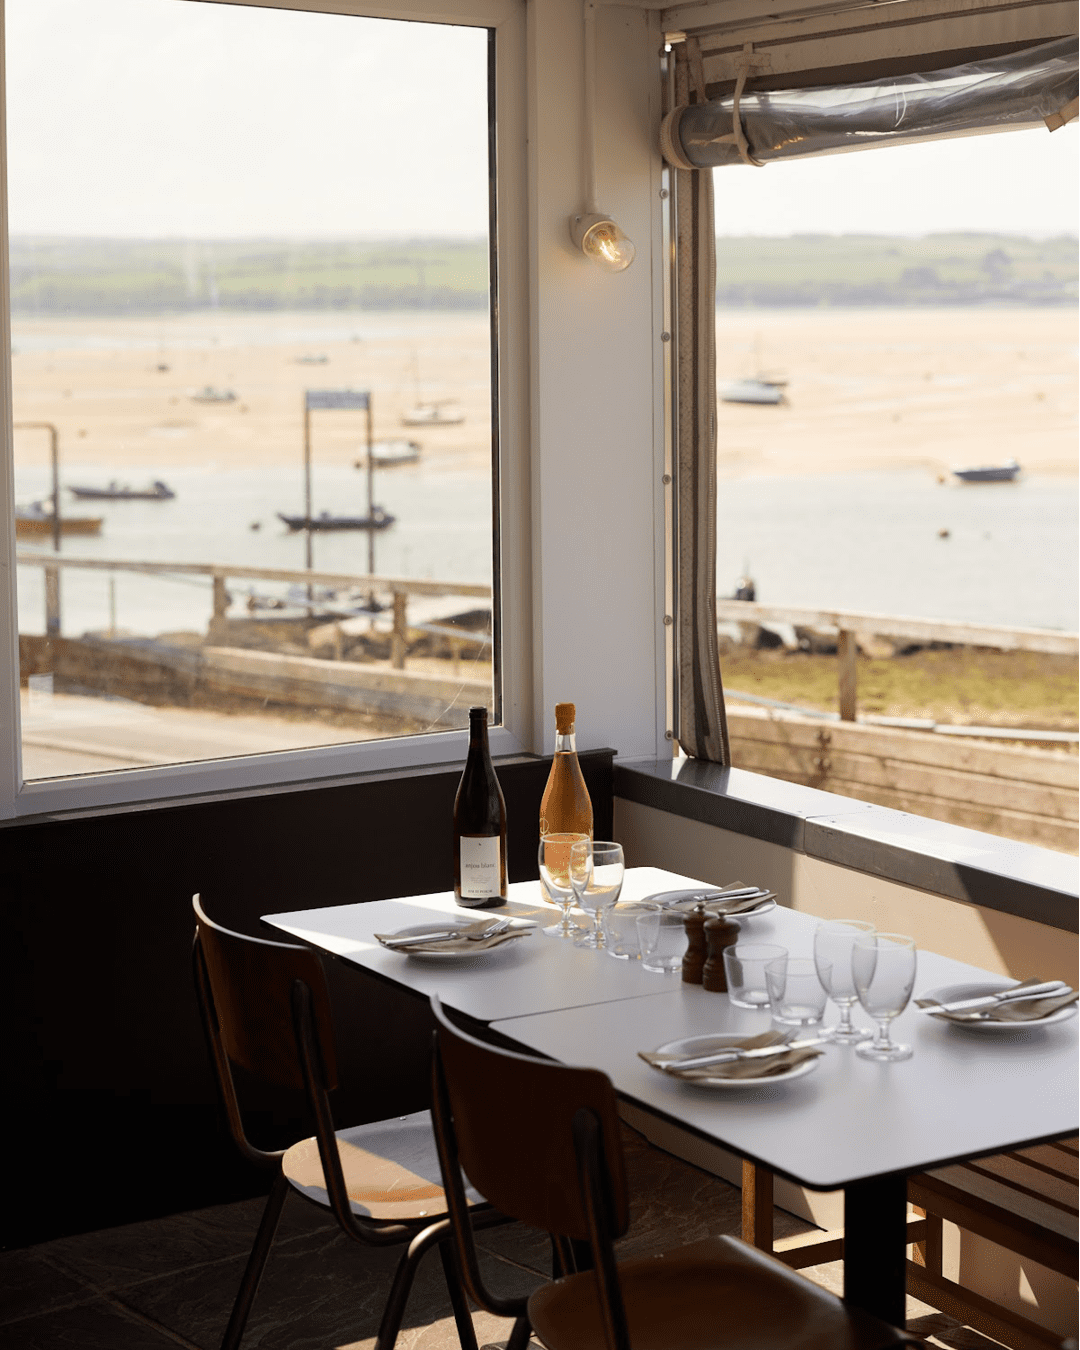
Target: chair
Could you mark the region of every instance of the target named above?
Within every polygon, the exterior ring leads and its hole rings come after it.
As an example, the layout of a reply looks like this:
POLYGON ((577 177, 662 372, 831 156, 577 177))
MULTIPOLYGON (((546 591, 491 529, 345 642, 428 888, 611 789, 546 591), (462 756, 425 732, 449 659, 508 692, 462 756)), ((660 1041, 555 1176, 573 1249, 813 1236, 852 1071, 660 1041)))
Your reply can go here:
MULTIPOLYGON (((392 1350, 418 1263, 431 1246, 439 1247, 462 1350, 478 1348, 453 1249, 429 1111, 335 1132, 328 1098, 337 1081, 328 988, 319 957, 308 948, 248 937, 223 928, 209 919, 195 895, 194 973, 202 1018, 230 1131, 243 1156, 258 1166, 276 1169, 274 1182, 222 1342, 222 1350, 236 1350, 240 1343, 289 1190, 332 1212, 345 1233, 360 1243, 376 1246, 406 1244, 389 1293, 376 1342, 376 1350, 392 1350), (305 1089, 315 1124, 315 1136, 282 1151, 263 1151, 247 1139, 232 1071, 234 1064, 271 1086, 305 1089)), ((463 1222, 485 1226, 506 1221, 472 1191, 463 1200, 463 1222)))
POLYGON ((549 1350, 810 1350, 874 1350, 923 1344, 837 1299, 767 1255, 731 1237, 710 1238, 653 1257, 616 1262, 612 1243, 629 1228, 628 1205, 614 1089, 600 1071, 564 1066, 489 1046, 454 1027, 433 997, 436 1020, 432 1111, 449 1210, 465 1284, 471 1297, 492 1314, 517 1319, 506 1350, 524 1350, 532 1328, 549 1350), (483 1282, 471 1233, 462 1171, 502 1212, 551 1234, 563 1273, 525 1299, 493 1296, 483 1282))

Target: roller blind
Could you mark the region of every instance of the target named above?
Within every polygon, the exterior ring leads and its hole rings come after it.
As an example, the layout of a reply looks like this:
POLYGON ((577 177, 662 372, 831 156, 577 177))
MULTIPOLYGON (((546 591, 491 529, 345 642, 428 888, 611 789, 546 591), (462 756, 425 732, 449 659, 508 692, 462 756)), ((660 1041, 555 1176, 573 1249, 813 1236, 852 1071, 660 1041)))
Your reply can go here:
POLYGON ((753 48, 747 88, 785 89, 852 83, 949 67, 992 57, 1076 34, 1080 28, 1077 6, 1070 0, 1024 0, 1020 3, 990 3, 986 0, 824 0, 768 0, 767 10, 762 0, 712 0, 708 3, 677 5, 663 11, 661 20, 670 40, 696 36, 700 44, 707 97, 716 99, 733 90, 748 43, 753 48))

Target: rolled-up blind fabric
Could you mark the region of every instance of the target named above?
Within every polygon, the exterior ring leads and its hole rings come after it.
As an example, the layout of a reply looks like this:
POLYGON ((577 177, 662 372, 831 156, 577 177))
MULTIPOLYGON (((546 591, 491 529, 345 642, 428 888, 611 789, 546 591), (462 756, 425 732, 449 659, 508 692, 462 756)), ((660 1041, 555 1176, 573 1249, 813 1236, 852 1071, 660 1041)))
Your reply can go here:
MULTIPOLYGON (((677 170, 673 176, 676 230, 676 372, 677 599, 676 628, 677 670, 676 735, 682 749, 689 755, 728 765, 730 754, 718 655, 716 604, 716 368, 715 233, 712 174, 677 170)), ((687 99, 690 83, 685 51, 676 51, 676 99, 687 99)))
MULTIPOLYGON (((938 71, 850 85, 742 93, 737 112, 743 134, 756 162, 796 158, 930 138, 1039 125, 1062 125, 1063 112, 1078 93, 1078 45, 1076 37, 938 71)), ((674 107, 663 120, 662 143, 670 163, 710 168, 745 162, 733 135, 736 111, 734 96, 674 107)))

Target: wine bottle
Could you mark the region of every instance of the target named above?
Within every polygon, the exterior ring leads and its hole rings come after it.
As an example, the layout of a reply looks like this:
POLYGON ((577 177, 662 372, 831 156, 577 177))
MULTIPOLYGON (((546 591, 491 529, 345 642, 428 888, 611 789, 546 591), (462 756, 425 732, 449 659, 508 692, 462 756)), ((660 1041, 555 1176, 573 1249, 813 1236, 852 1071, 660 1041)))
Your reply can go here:
POLYGON ((454 890, 457 904, 470 908, 491 908, 505 904, 507 896, 506 856, 506 816, 504 799, 491 760, 488 743, 486 707, 473 707, 469 709, 470 733, 468 754, 454 803, 454 890))
POLYGON ((585 833, 591 838, 593 834, 593 813, 591 801, 577 758, 575 739, 575 725, 576 709, 574 703, 558 703, 555 710, 557 732, 554 758, 540 807, 540 836, 558 833, 585 833))

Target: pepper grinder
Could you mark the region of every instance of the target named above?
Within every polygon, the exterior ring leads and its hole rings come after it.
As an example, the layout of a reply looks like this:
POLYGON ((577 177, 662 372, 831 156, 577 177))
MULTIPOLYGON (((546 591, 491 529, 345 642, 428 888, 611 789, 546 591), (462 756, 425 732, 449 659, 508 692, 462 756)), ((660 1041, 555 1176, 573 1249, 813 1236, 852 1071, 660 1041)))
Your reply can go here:
POLYGON ((706 945, 704 928, 707 917, 707 912, 704 902, 699 901, 685 917, 684 924, 688 940, 688 945, 682 961, 682 982, 701 985, 703 981, 703 973, 706 957, 706 945))
POLYGON ((723 956, 724 950, 738 941, 740 931, 739 926, 724 915, 716 914, 706 920, 703 926, 707 954, 702 973, 702 984, 706 990, 714 992, 727 992, 727 982, 723 956))

